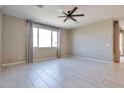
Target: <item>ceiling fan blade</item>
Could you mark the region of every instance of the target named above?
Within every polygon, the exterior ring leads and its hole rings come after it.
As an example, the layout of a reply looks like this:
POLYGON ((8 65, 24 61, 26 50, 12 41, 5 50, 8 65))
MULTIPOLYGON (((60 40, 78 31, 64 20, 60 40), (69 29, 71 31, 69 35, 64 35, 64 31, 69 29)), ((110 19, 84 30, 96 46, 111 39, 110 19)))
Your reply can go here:
POLYGON ((77 20, 72 17, 69 18, 76 22, 77 20))
POLYGON ((69 15, 63 11, 62 13, 66 15, 69 15))
POLYGON ((72 11, 70 13, 71 15, 79 8, 75 7, 74 7, 72 11))
POLYGON ((58 18, 67 17, 65 16, 58 16, 58 18))
POLYGON ((63 22, 66 22, 68 18, 67 16, 63 22))
POLYGON ((76 14, 74 15, 70 15, 73 17, 84 16, 84 14, 76 14))

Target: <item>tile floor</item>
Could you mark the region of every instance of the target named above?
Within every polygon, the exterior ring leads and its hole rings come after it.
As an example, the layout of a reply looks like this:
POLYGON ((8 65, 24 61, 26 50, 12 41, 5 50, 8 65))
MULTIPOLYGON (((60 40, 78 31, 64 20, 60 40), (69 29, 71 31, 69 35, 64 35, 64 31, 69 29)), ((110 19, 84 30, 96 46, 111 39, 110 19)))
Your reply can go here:
POLYGON ((41 62, 30 63, 14 65, 10 66, 3 67, 2 71, 0 71, 0 87, 3 88, 46 88, 95 88, 93 87, 99 88, 99 87, 103 88, 108 87, 112 88, 117 87, 124 87, 124 63, 107 63, 97 62, 89 60, 84 59, 68 58, 60 58, 62 59, 57 59, 41 62))

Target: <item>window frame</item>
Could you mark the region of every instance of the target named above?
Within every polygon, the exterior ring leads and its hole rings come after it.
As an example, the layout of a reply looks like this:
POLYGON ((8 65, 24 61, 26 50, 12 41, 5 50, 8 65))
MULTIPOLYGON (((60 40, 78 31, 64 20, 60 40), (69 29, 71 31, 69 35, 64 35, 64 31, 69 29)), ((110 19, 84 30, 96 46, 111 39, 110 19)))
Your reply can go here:
MULTIPOLYGON (((39 29, 44 29, 44 28, 40 28, 40 27, 33 27, 33 28, 37 28, 38 29, 38 31, 37 31, 37 46, 35 47, 33 46, 33 48, 57 48, 58 45, 58 31, 49 30, 49 31, 51 31, 51 47, 41 47, 39 46, 39 29), (53 46, 53 43, 52 42, 53 42, 53 32, 57 32, 57 46, 53 46)), ((47 29, 48 30, 48 29, 47 29)))

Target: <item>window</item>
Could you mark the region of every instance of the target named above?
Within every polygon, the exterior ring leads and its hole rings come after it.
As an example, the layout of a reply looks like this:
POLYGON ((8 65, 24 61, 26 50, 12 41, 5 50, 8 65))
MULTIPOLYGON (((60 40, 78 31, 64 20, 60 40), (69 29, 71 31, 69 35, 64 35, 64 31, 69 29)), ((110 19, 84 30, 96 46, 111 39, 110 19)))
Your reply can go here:
POLYGON ((119 41, 120 53, 120 55, 123 55, 123 32, 120 32, 119 41))
POLYGON ((57 32, 55 31, 48 30, 40 28, 33 28, 33 47, 57 47, 57 32))
POLYGON ((37 47, 38 43, 38 28, 33 28, 33 47, 37 47))
POLYGON ((42 29, 39 28, 39 47, 51 47, 51 31, 42 29))
POLYGON ((57 32, 53 31, 52 34, 52 45, 53 47, 57 47, 57 32))

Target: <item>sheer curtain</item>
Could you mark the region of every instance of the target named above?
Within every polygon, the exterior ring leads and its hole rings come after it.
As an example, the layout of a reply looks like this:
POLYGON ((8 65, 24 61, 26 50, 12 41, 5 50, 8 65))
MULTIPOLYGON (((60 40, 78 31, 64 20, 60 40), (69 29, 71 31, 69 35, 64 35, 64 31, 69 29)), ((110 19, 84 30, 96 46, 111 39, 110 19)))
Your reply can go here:
POLYGON ((27 33, 27 58, 26 59, 27 63, 33 62, 33 28, 32 21, 31 20, 27 20, 27 28, 28 26, 27 33))
POLYGON ((58 31, 58 35, 57 42, 58 40, 57 45, 57 58, 60 58, 61 56, 61 29, 59 29, 58 31))

